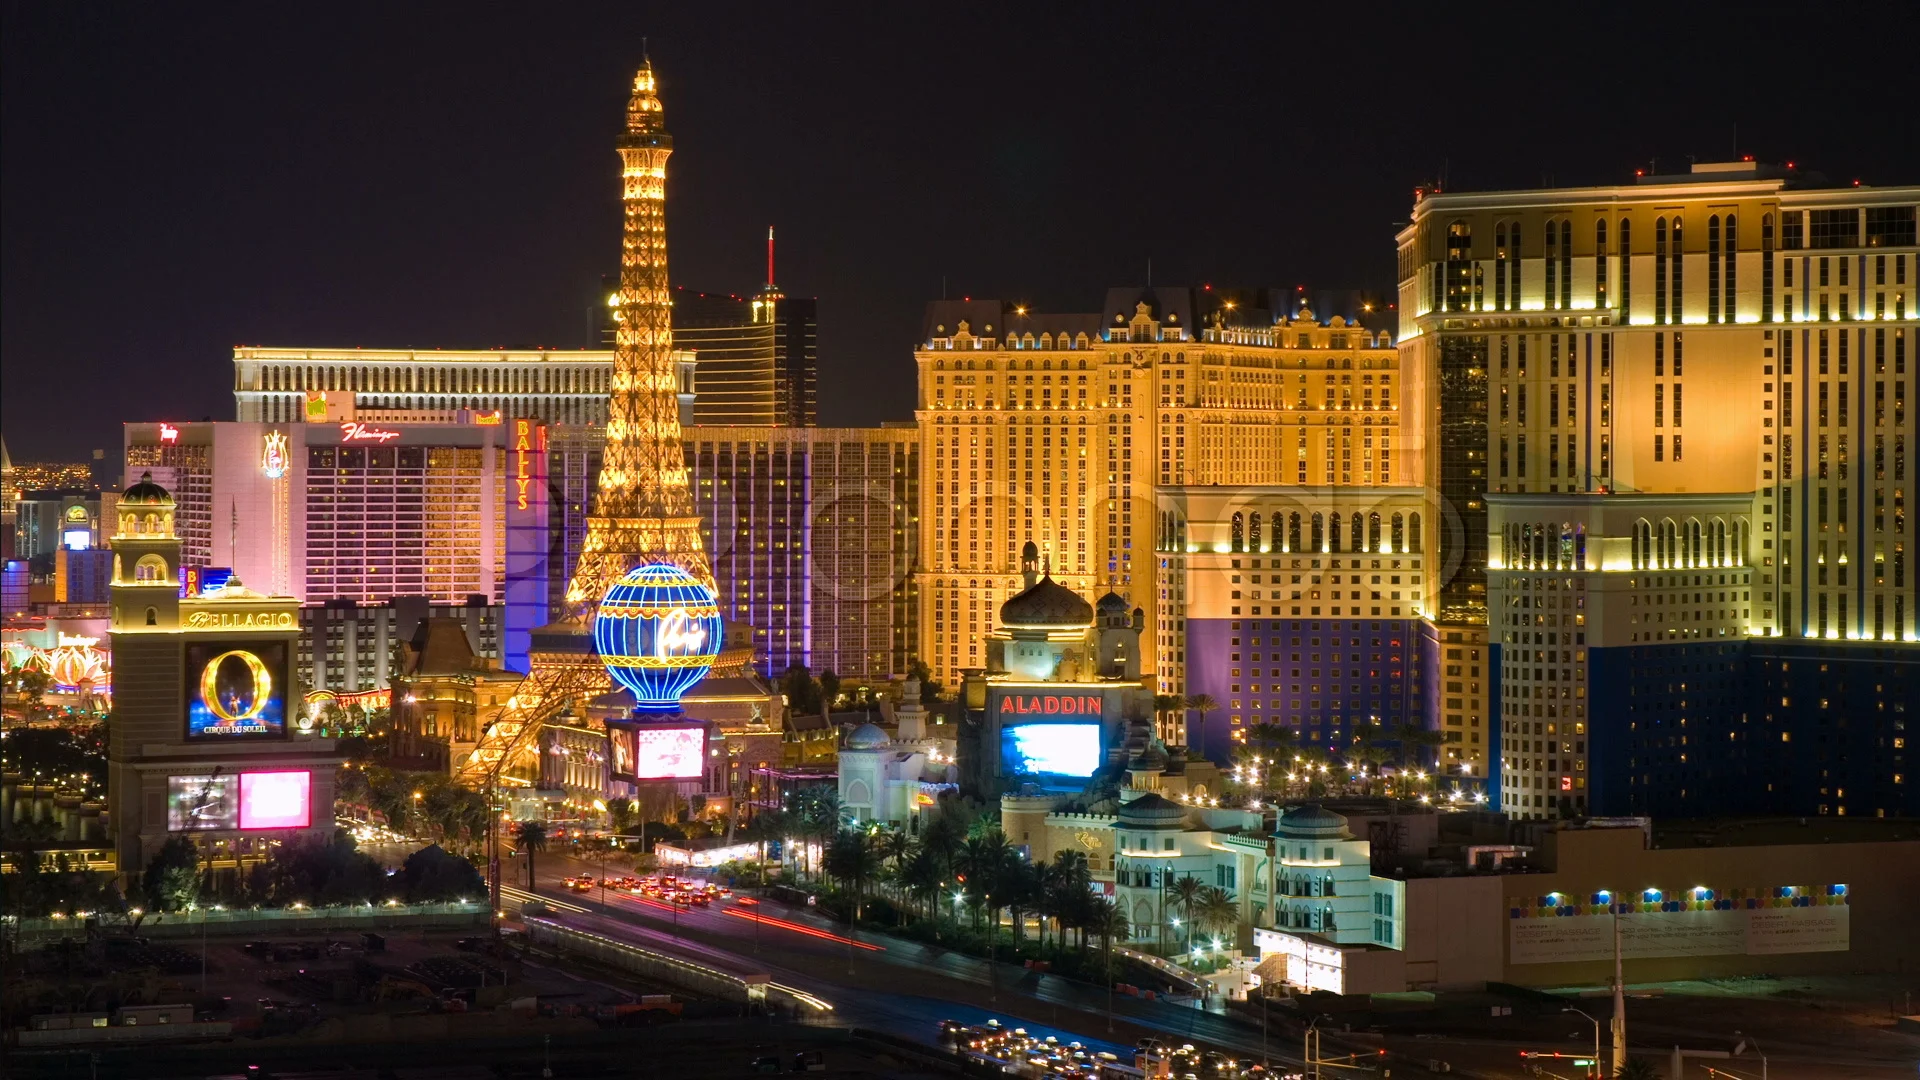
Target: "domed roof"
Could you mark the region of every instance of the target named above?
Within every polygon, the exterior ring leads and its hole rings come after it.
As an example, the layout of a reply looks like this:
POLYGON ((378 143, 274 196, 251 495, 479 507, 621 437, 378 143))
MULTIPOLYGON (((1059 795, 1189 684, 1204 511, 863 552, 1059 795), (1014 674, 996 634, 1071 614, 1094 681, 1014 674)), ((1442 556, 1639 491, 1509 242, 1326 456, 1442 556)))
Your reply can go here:
POLYGON ((851 731, 845 739, 845 749, 859 750, 878 749, 887 746, 891 740, 885 731, 872 723, 862 723, 851 731))
POLYGON ((1001 607, 1000 616, 1002 624, 1009 627, 1087 627, 1093 622, 1094 609, 1076 592, 1054 581, 1049 575, 1005 602, 1001 607))
POLYGON ((1102 615, 1124 615, 1128 613, 1128 605, 1126 600, 1114 592, 1110 591, 1100 598, 1096 606, 1098 612, 1102 615))
POLYGON ((1185 819, 1186 809, 1157 794, 1149 793, 1124 804, 1118 809, 1118 816, 1122 822, 1132 825, 1156 825, 1175 824, 1185 819))
POLYGON ((125 490, 119 503, 123 507, 142 505, 170 505, 174 503, 174 499, 166 489, 153 481, 151 471, 142 472, 140 480, 125 490))
POLYGON ((1278 823, 1279 830, 1284 834, 1304 834, 1317 836, 1336 835, 1346 835, 1349 820, 1342 815, 1328 810, 1319 804, 1314 803, 1289 809, 1282 814, 1278 823))

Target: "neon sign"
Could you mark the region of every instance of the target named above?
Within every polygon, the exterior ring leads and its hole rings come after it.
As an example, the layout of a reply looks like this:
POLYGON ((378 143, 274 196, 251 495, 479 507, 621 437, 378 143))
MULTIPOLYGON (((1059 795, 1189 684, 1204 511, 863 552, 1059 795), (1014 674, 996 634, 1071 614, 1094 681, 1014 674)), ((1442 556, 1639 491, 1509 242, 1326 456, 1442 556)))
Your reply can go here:
POLYGON ((285 476, 288 465, 288 438, 284 433, 273 431, 265 434, 262 456, 262 472, 268 479, 277 480, 285 476))
POLYGON ((533 454, 546 451, 546 430, 544 425, 536 425, 531 419, 515 419, 513 441, 514 466, 515 508, 519 510, 529 509, 530 489, 535 480, 533 472, 533 454))
POLYGON ((346 422, 340 424, 343 442, 371 441, 381 443, 385 443, 399 438, 401 433, 390 429, 376 428, 360 422, 346 422))
POLYGON ((179 429, 169 424, 162 422, 159 428, 159 437, 162 442, 171 443, 177 443, 179 435, 179 429))
POLYGON ((503 424, 503 418, 499 409, 488 412, 478 413, 473 417, 473 424, 482 426, 497 426, 503 424))
POLYGON ((1102 695, 1010 695, 1001 699, 998 712, 1002 715, 1080 715, 1098 716, 1103 713, 1104 705, 1102 695))
POLYGON ((661 622, 655 636, 655 656, 662 658, 685 655, 699 652, 707 639, 706 629, 703 623, 696 621, 687 608, 672 609, 661 622))

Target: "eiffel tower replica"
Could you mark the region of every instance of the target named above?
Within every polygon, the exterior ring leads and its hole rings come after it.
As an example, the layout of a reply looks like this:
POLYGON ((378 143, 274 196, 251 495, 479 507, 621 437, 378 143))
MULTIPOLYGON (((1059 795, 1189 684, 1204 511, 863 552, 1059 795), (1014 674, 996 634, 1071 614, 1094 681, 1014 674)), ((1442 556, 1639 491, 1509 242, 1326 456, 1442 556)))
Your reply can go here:
POLYGON ((567 609, 557 621, 533 632, 529 674, 496 720, 482 732, 470 757, 458 768, 458 780, 478 790, 527 783, 515 774, 536 760, 540 728, 551 718, 611 688, 611 682, 593 648, 591 626, 598 604, 609 588, 633 567, 650 562, 672 562, 712 589, 713 579, 701 538, 683 453, 672 336, 664 208, 667 161, 673 151, 650 59, 644 61, 635 78, 617 151, 621 160, 624 214, 615 357, 604 451, 582 550, 566 593, 567 609))

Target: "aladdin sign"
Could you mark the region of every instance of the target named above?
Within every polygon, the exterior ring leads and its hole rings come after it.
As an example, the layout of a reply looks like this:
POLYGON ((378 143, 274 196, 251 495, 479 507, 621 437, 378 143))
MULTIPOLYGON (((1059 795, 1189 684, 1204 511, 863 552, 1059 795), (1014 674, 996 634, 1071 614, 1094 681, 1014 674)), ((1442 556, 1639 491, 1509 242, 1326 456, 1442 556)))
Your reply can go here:
POLYGON ((1001 716, 1079 716, 1099 717, 1103 714, 1104 700, 1100 694, 1045 695, 1025 694, 1011 694, 1000 699, 997 712, 1001 716))

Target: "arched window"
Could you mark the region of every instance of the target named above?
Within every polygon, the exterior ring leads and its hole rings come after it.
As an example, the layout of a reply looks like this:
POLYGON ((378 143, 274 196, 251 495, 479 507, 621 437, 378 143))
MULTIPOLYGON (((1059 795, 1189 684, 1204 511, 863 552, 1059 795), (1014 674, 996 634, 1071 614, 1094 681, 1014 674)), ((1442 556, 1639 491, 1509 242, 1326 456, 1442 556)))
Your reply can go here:
POLYGON ((1698 567, 1704 564, 1704 539, 1702 523, 1696 518, 1690 518, 1686 526, 1685 553, 1685 567, 1698 567))
POLYGON ((1572 293, 1571 281, 1572 277, 1572 225, 1570 219, 1563 219, 1560 223, 1560 243, 1559 306, 1564 309, 1571 307, 1572 293))
POLYGON ((1357 553, 1365 550, 1365 536, 1363 515, 1356 511, 1351 517, 1351 530, 1349 550, 1357 553))
POLYGON ((1421 513, 1415 512, 1409 516, 1410 533, 1409 538, 1409 551, 1416 553, 1423 552, 1423 531, 1421 513))
POLYGON ((1604 309, 1608 306, 1607 288, 1608 282, 1607 247, 1607 221, 1602 218, 1596 221, 1595 230, 1595 307, 1604 309))
POLYGON ((1667 321, 1668 241, 1667 219, 1663 216, 1656 219, 1655 232, 1655 319, 1655 323, 1663 323, 1667 321))
POLYGON ((1735 322, 1737 313, 1737 216, 1729 213, 1724 221, 1722 281, 1723 295, 1722 322, 1735 322))
POLYGON ((1288 545, 1287 551, 1297 553, 1303 550, 1301 539, 1301 518, 1298 512, 1289 514, 1287 538, 1288 545))
POLYGON ((1324 520, 1323 514, 1319 512, 1314 512, 1311 517, 1311 541, 1309 550, 1314 553, 1322 553, 1325 549, 1324 520))
POLYGON ((1707 322, 1720 322, 1721 281, 1720 276, 1720 219, 1718 214, 1710 215, 1707 225, 1707 249, 1708 295, 1707 322))
POLYGON ((1583 571, 1587 569, 1587 538, 1584 523, 1575 524, 1575 569, 1583 571))
POLYGON ((1563 570, 1572 569, 1574 564, 1574 536, 1571 524, 1563 522, 1560 528, 1558 551, 1557 550, 1555 568, 1563 570))
POLYGON ((1405 551, 1404 517, 1401 513, 1397 512, 1392 515, 1391 522, 1391 553, 1401 553, 1405 551))
POLYGON ((1618 307, 1622 310, 1623 321, 1630 321, 1631 305, 1631 234, 1630 221, 1623 219, 1620 223, 1619 232, 1620 282, 1618 307))
POLYGON ((1338 553, 1342 551, 1343 531, 1342 515, 1336 512, 1330 515, 1329 526, 1329 548, 1331 552, 1338 553))
POLYGON ((1250 514, 1248 539, 1250 551, 1258 553, 1263 551, 1262 540, 1262 516, 1257 512, 1250 514))
POLYGON ((157 609, 152 607, 148 607, 145 613, 145 626, 157 626, 157 609))
POLYGON ((168 576, 167 564, 164 558, 157 554, 150 553, 142 556, 136 563, 134 570, 134 581, 139 582, 159 582, 167 580, 168 576))
POLYGON ((1632 568, 1637 569, 1646 569, 1649 563, 1651 542, 1651 525, 1644 519, 1635 521, 1632 534, 1631 554, 1632 568))
POLYGON ((1376 511, 1369 514, 1368 518, 1367 551, 1377 553, 1381 551, 1382 529, 1382 522, 1381 515, 1376 511))
POLYGON ((1231 551, 1240 552, 1244 550, 1244 532, 1245 522, 1242 513, 1236 512, 1231 519, 1231 551))
POLYGON ((1660 528, 1658 564, 1663 570, 1677 568, 1679 564, 1679 532, 1677 524, 1670 517, 1662 521, 1660 528))

